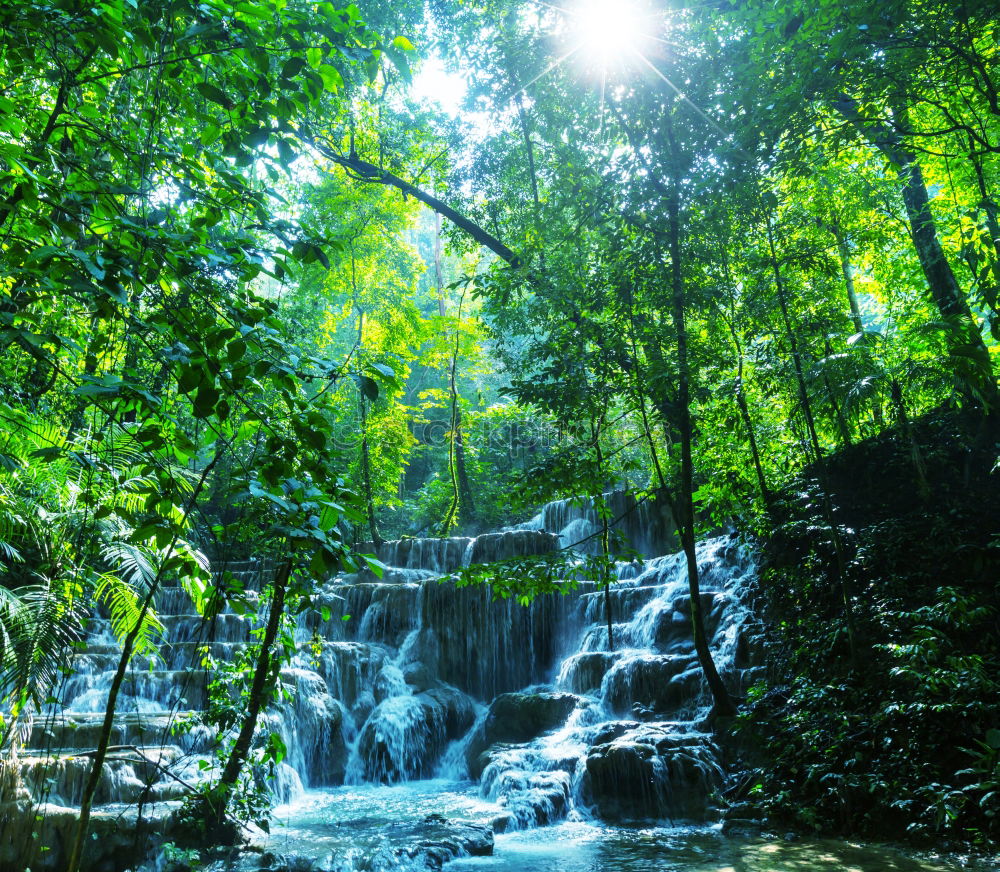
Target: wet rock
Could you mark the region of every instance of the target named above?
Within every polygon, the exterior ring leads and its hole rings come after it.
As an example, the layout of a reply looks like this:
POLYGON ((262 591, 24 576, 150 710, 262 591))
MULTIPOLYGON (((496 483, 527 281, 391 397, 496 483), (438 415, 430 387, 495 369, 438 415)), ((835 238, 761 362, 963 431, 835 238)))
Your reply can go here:
MULTIPOLYGON (((125 872, 156 856, 163 842, 171 840, 176 831, 179 803, 151 803, 144 806, 141 820, 135 807, 121 806, 95 806, 90 823, 91 838, 86 839, 81 867, 89 872, 125 872)), ((45 803, 11 803, 0 807, 0 870, 19 870, 30 869, 36 872, 62 872, 68 862, 68 851, 73 842, 78 824, 78 810, 45 803), (34 838, 10 838, 30 834, 34 838)))
POLYGON ((525 608, 513 598, 497 599, 488 584, 457 588, 452 581, 423 585, 421 600, 421 620, 423 628, 418 657, 432 668, 438 678, 481 700, 488 701, 499 695, 543 682, 555 664, 556 656, 578 631, 577 614, 578 593, 541 595, 525 608))
POLYGON ((613 653, 597 651, 581 653, 566 659, 562 665, 557 685, 575 694, 598 693, 605 675, 616 659, 617 655, 613 653))
POLYGON ((433 674, 427 665, 420 661, 413 661, 402 666, 402 674, 407 685, 417 692, 421 692, 426 690, 435 685, 436 680, 433 674))
POLYGON ((421 694, 392 697, 379 704, 363 726, 358 741, 358 753, 363 775, 366 780, 389 783, 429 777, 448 742, 458 738, 471 726, 474 719, 474 710, 471 700, 455 688, 440 686, 421 694))
POLYGON ((539 530, 511 530, 506 532, 485 534, 476 537, 466 558, 469 564, 478 564, 494 562, 518 556, 539 555, 551 552, 559 548, 559 536, 539 530))
POLYGON ((396 846, 373 857, 367 867, 374 872, 386 872, 402 868, 413 869, 440 870, 444 865, 459 857, 492 855, 494 848, 494 834, 491 826, 462 821, 449 821, 438 815, 432 815, 421 823, 393 827, 388 835, 391 842, 396 846))
POLYGON ((483 755, 492 745, 526 743, 549 731, 562 725, 577 705, 578 699, 574 694, 551 692, 535 693, 513 693, 503 694, 494 699, 487 715, 470 740, 465 754, 470 775, 477 779, 482 772, 483 755))
POLYGON ((436 686, 419 695, 439 706, 443 716, 443 722, 445 733, 445 738, 450 741, 460 738, 469 730, 475 719, 475 708, 470 698, 456 688, 443 684, 436 686))
POLYGON ((591 747, 586 760, 585 790, 600 817, 614 821, 656 819, 703 821, 714 816, 710 797, 721 785, 723 772, 717 758, 718 750, 707 737, 695 734, 679 735, 656 727, 640 727, 608 743, 591 747))
POLYGON ((507 812, 496 817, 492 822, 492 827, 495 834, 501 834, 506 832, 511 829, 512 815, 507 812))
POLYGON ((736 838, 752 838, 760 836, 763 830, 762 823, 758 820, 750 818, 736 817, 728 815, 723 821, 721 830, 724 835, 736 838))
POLYGON ((641 711, 662 716, 674 714, 697 698, 702 683, 701 672, 694 657, 675 655, 644 654, 619 660, 605 676, 601 692, 603 700, 610 710, 622 714, 633 713, 633 706, 638 705, 641 711))
POLYGON ((492 787, 490 794, 496 798, 500 798, 509 813, 509 818, 506 824, 508 830, 518 829, 523 830, 551 824, 565 817, 569 807, 570 773, 560 770, 529 773, 510 771, 503 774, 492 787))
POLYGON ((632 730, 636 729, 639 725, 637 721, 612 721, 601 724, 598 730, 593 736, 591 740, 591 745, 598 745, 607 743, 616 739, 632 730))

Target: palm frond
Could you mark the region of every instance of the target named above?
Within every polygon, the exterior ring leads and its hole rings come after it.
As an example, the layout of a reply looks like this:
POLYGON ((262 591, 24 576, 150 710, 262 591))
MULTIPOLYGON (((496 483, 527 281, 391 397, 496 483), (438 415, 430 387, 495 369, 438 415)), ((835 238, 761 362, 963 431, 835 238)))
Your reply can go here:
POLYGON ((38 708, 59 677, 59 671, 68 658, 72 642, 79 637, 79 613, 61 585, 27 585, 11 591, 0 586, 0 700, 16 715, 28 700, 38 708))

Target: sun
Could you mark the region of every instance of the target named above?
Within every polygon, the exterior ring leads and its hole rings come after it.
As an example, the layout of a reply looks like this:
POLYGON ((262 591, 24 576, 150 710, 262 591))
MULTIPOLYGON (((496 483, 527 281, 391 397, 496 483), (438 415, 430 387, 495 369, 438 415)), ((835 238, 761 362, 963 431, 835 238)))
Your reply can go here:
POLYGON ((581 0, 578 4, 566 10, 571 16, 572 38, 585 60, 596 60, 603 68, 612 63, 627 61, 637 50, 648 36, 643 18, 638 8, 634 3, 618 0, 581 0))

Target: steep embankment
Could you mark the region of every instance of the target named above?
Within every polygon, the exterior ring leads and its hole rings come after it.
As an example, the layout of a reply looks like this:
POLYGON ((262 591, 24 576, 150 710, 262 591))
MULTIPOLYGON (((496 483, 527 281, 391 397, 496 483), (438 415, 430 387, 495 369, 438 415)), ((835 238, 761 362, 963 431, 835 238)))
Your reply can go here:
POLYGON ((776 826, 796 826, 872 836, 949 838, 983 844, 1000 834, 1000 489, 997 477, 997 428, 980 420, 939 413, 914 424, 911 434, 886 435, 842 450, 784 494, 775 507, 774 530, 765 540, 762 571, 755 591, 761 617, 760 634, 770 662, 769 690, 753 694, 742 723, 749 768, 741 795, 776 826), (840 553, 828 521, 831 513, 840 537, 840 553))

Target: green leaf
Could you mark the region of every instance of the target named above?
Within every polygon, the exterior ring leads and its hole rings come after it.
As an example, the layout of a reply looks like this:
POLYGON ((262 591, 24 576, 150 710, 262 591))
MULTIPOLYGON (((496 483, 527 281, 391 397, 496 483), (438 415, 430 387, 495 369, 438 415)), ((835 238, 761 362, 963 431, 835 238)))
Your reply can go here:
POLYGON ((178 378, 178 391, 182 394, 188 393, 201 383, 204 377, 204 372, 202 368, 198 366, 188 366, 183 367, 178 378))
POLYGON ((306 66, 306 62, 302 57, 296 56, 289 59, 282 68, 280 75, 282 79, 289 79, 293 77, 303 70, 306 66))
POLYGON ((98 378, 91 377, 78 386, 74 391, 75 395, 82 396, 113 395, 119 393, 123 385, 123 381, 120 377, 112 375, 105 375, 98 378))
POLYGON ((212 383, 205 383, 200 386, 194 400, 193 409, 193 416, 198 419, 203 419, 208 417, 213 413, 215 406, 219 399, 220 393, 212 383))
POLYGON ((212 123, 208 123, 201 131, 199 135, 199 140, 203 146, 208 147, 218 139, 222 131, 219 125, 212 123))
POLYGON ((377 400, 379 395, 379 391, 378 384, 371 378, 363 375, 358 377, 358 386, 363 395, 373 402, 377 400))
POLYGON ((286 139, 280 139, 277 144, 279 159, 283 166, 288 168, 292 162, 296 159, 297 155, 291 144, 286 139))
POLYGON ((200 82, 195 84, 195 89, 207 99, 219 105, 228 110, 233 109, 236 105, 234 101, 216 86, 206 82, 200 82))
POLYGON ((330 64, 323 63, 316 69, 322 79, 325 90, 333 93, 338 91, 343 88, 344 84, 343 76, 337 68, 330 64))

